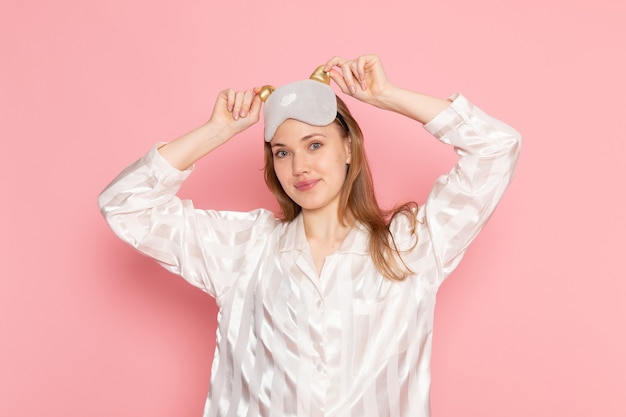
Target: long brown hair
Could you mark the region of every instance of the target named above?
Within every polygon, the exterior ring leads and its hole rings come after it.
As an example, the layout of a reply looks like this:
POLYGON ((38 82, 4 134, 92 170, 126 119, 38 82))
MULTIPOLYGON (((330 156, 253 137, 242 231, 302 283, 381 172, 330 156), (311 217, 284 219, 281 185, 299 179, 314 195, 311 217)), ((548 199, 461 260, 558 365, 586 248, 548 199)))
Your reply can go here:
MULTIPOLYGON (((405 214, 409 220, 414 234, 417 220, 414 211, 418 206, 412 202, 404 204, 391 210, 382 210, 378 204, 375 194, 371 174, 364 147, 362 131, 350 112, 343 100, 337 97, 338 116, 335 122, 344 134, 344 138, 351 138, 351 159, 347 174, 340 196, 338 217, 340 222, 344 222, 348 213, 363 224, 369 231, 369 252, 375 266, 384 277, 391 280, 403 280, 413 273, 403 261, 389 228, 390 221, 398 214, 405 214)), ((265 162, 264 171, 266 184, 277 200, 281 209, 284 221, 290 221, 297 217, 302 209, 284 191, 274 171, 273 154, 269 143, 265 141, 264 156, 265 162)))

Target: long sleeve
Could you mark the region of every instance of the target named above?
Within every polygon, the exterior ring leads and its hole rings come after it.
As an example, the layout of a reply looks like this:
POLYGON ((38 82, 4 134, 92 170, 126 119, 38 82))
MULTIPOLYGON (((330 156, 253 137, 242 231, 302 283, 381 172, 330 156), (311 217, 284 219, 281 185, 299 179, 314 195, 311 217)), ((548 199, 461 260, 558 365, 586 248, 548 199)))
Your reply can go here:
POLYGON ((449 107, 423 127, 441 141, 453 146, 459 157, 458 161, 451 171, 437 180, 418 216, 423 222, 439 271, 437 284, 441 283, 458 264, 466 250, 490 217, 512 178, 520 150, 521 138, 519 133, 504 123, 488 115, 472 104, 463 96, 457 95, 449 107))
POLYGON ((265 210, 258 210, 247 213, 210 211, 195 209, 191 201, 179 199, 176 194, 183 182, 190 174, 192 170, 180 171, 171 166, 154 147, 144 156, 121 172, 105 189, 97 199, 103 215, 115 234, 142 253, 153 258, 169 271, 182 276, 192 284, 217 297, 233 284, 260 255, 263 243, 276 222, 272 213, 265 210))

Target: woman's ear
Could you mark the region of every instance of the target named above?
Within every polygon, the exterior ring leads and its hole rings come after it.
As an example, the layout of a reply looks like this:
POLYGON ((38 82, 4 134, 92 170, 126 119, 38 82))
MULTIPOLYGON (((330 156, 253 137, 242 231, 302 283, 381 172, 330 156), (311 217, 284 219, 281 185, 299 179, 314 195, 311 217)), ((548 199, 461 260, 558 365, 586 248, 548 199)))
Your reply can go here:
POLYGON ((348 166, 351 162, 351 138, 348 134, 348 136, 345 142, 347 158, 346 156, 346 163, 348 166))

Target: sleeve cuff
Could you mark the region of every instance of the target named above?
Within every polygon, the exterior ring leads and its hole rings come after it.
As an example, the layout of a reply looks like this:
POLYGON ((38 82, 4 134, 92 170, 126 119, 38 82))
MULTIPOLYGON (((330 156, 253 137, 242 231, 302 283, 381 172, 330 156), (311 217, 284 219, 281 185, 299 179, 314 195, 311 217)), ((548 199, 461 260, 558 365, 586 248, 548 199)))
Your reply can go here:
POLYGON ((453 101, 449 106, 438 114, 430 121, 423 126, 427 131, 439 139, 452 129, 455 128, 468 119, 474 106, 462 95, 457 93, 448 98, 453 101))
POLYGON ((193 172, 194 166, 192 166, 183 171, 180 170, 171 165, 157 150, 168 142, 159 142, 149 150, 145 157, 146 164, 150 169, 150 170, 156 177, 165 182, 173 182, 178 183, 184 180, 193 172))

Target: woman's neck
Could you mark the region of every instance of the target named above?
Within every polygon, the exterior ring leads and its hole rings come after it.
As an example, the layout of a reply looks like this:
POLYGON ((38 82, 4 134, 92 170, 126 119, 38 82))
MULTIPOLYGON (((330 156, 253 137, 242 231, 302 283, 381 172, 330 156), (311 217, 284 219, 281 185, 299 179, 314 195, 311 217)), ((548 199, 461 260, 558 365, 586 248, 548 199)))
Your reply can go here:
POLYGON ((336 210, 329 212, 327 209, 325 212, 311 211, 303 211, 303 220, 305 233, 311 252, 318 276, 322 277, 322 270, 327 256, 333 253, 340 248, 344 240, 351 230, 354 223, 354 218, 351 214, 344 216, 344 222, 340 221, 336 210))
POLYGON ((303 211, 303 219, 305 234, 309 240, 314 239, 320 241, 327 241, 331 240, 336 241, 342 241, 351 229, 354 223, 354 216, 349 212, 345 214, 343 221, 340 221, 339 216, 336 210, 325 210, 321 211, 303 211))

